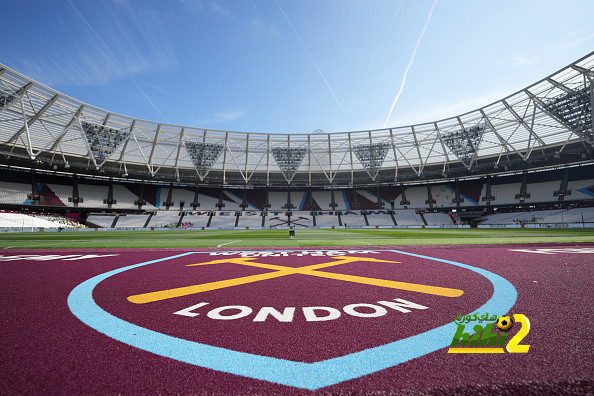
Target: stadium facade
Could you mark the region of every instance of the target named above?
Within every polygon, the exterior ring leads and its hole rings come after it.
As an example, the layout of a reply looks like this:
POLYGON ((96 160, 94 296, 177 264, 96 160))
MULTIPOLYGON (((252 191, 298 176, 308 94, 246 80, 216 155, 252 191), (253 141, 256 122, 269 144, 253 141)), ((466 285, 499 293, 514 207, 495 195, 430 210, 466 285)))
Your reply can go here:
MULTIPOLYGON (((222 210, 226 202, 236 204, 238 210, 328 210, 421 208, 430 209, 467 206, 470 202, 478 208, 488 205, 562 202, 571 195, 571 181, 583 180, 576 188, 583 193, 572 198, 579 201, 590 199, 589 179, 593 178, 594 136, 592 124, 594 95, 594 51, 551 75, 503 99, 470 112, 434 122, 377 130, 335 133, 283 134, 221 131, 140 120, 94 107, 60 93, 0 64, 0 163, 5 183, 32 181, 22 205, 63 206, 74 208, 127 209, 196 208, 222 210), (532 182, 551 183, 549 190, 541 199, 531 200, 527 185, 532 182), (114 196, 114 183, 134 192, 126 206, 119 206, 114 196), (491 184, 509 184, 510 201, 498 202, 491 184), (150 206, 143 197, 143 190, 160 191, 150 206), (84 195, 78 189, 79 179, 81 184, 103 186, 84 195), (445 188, 447 198, 435 199, 431 185, 445 188), (175 200, 176 190, 195 191, 193 197, 175 200), (274 207, 271 196, 286 191, 287 199, 274 207), (42 193, 43 185, 56 185, 48 198, 42 193), (215 199, 211 205, 200 204, 201 195, 215 199), (68 185, 69 191, 60 191, 59 185, 68 185), (291 190, 298 196, 291 201, 291 190)), ((19 207, 19 198, 15 202, 1 201, 19 207)))

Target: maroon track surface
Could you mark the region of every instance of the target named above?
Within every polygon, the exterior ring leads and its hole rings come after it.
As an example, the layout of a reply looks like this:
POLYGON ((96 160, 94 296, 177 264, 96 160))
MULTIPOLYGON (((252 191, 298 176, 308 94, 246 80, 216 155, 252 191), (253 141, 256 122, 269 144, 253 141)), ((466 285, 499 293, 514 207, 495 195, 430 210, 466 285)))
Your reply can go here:
MULTIPOLYGON (((442 297, 321 278, 299 274, 146 304, 131 304, 126 298, 130 295, 269 272, 265 269, 230 264, 190 267, 185 265, 226 257, 197 254, 153 264, 110 277, 95 288, 94 297, 97 304, 112 315, 146 328, 177 337, 234 350, 295 361, 314 362, 381 345, 449 323, 460 313, 474 312, 491 297, 493 288, 486 279, 470 271, 423 259, 391 253, 350 255, 397 261, 401 264, 358 262, 322 269, 329 272, 462 289, 465 295, 456 298, 442 297), (326 306, 341 309, 347 304, 386 301, 400 298, 430 307, 404 314, 393 310, 379 318, 359 318, 344 314, 335 321, 307 322, 300 309, 307 306, 326 306), (255 309, 251 316, 235 320, 212 320, 205 315, 209 310, 226 305, 245 305, 255 309), (252 320, 259 307, 297 307, 292 323, 282 323, 270 319, 257 323, 252 320), (192 318, 172 313, 200 302, 209 302, 208 306, 198 309, 200 316, 192 318)), ((114 254, 118 256, 69 261, 64 259, 0 261, 0 298, 2 311, 0 370, 0 390, 1 394, 174 393, 304 393, 308 391, 198 367, 153 354, 116 341, 83 324, 69 310, 66 299, 73 288, 88 279, 111 270, 142 262, 171 256, 189 250, 5 250, 3 256, 61 254, 114 254)), ((532 345, 528 354, 452 355, 443 349, 388 369, 318 390, 322 392, 341 393, 360 392, 461 393, 492 392, 594 393, 594 334, 591 329, 594 318, 594 253, 568 253, 542 254, 512 251, 518 249, 554 248, 558 245, 495 246, 397 247, 398 250, 454 261, 485 269, 503 277, 513 284, 519 295, 510 313, 525 314, 531 320, 531 331, 522 343, 532 345)), ((256 262, 296 267, 333 261, 327 257, 260 257, 256 262)), ((561 248, 594 248, 594 244, 565 245, 561 248)))

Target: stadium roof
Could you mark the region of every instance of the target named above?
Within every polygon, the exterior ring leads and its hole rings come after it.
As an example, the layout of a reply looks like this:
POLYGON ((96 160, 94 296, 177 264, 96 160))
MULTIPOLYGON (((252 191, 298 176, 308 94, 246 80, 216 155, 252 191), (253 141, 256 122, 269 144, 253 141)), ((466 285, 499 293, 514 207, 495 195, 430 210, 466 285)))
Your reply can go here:
POLYGON ((433 122, 368 131, 304 134, 274 134, 213 130, 146 121, 115 113, 83 103, 36 82, 0 64, 0 153, 5 164, 103 174, 107 176, 132 176, 136 178, 211 184, 294 186, 315 186, 389 183, 445 177, 461 177, 492 172, 496 169, 519 170, 592 160, 594 141, 592 123, 594 67, 594 52, 530 86, 496 102, 470 112, 433 122))

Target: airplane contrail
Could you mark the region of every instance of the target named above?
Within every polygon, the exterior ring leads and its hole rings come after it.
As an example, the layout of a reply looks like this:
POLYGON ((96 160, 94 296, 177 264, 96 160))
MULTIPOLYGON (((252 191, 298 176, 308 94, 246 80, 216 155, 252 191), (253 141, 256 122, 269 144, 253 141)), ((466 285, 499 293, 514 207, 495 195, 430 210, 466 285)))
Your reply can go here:
MULTIPOLYGON (((133 78, 128 70, 120 66, 115 64, 110 58, 106 61, 108 61, 115 70, 120 72, 128 77, 134 84, 143 96, 162 118, 164 120, 166 119, 163 115, 155 105, 144 92, 133 78)), ((107 50, 111 54, 114 59, 116 57, 108 44, 107 44, 73 3, 69 0, 66 0, 86 25, 93 33, 98 40, 107 50)))
POLYGON ((370 67, 372 65, 380 50, 387 36, 401 9, 403 5, 404 1, 405 0, 402 0, 388 27, 387 28, 379 45, 369 64, 370 67))
POLYGON ((329 90, 338 104, 341 110, 345 113, 345 111, 342 105, 332 89, 309 51, 301 39, 298 33, 282 7, 278 1, 279 0, 275 0, 279 8, 290 26, 295 34, 298 40, 306 52, 308 56, 312 62, 329 90))
POLYGON ((144 92, 140 87, 136 81, 130 77, 130 78, 133 82, 137 88, 145 98, 157 112, 162 118, 164 121, 166 118, 164 116, 150 99, 144 92))
POLYGON ((388 115, 384 124, 382 128, 385 128, 398 101, 401 94, 402 94, 406 81, 407 75, 414 61, 416 54, 417 50, 424 35, 431 19, 432 14, 437 4, 438 0, 435 0, 431 9, 428 15, 426 22, 418 39, 415 46, 407 67, 404 73, 400 88, 393 102, 388 115))

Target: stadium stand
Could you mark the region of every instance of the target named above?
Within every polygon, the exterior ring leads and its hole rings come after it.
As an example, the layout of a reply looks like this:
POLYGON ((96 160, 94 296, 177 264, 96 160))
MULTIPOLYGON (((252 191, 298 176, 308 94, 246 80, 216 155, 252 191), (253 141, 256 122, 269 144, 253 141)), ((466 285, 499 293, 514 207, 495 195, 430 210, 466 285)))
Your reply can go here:
POLYGON ((394 211, 394 217, 398 226, 420 226, 425 225, 421 217, 416 210, 412 209, 402 209, 394 211))
POLYGON ((594 223, 594 207, 590 207, 588 208, 575 208, 558 212, 556 213, 546 215, 538 222, 541 223, 559 224, 570 223, 594 223))
POLYGON ((547 216, 559 214, 567 210, 561 209, 556 209, 554 210, 530 211, 523 211, 507 213, 499 213, 486 216, 484 221, 480 224, 488 225, 495 224, 509 224, 532 223, 538 222, 547 216))
MULTIPOLYGON (((425 202, 428 200, 427 189, 425 186, 420 187, 414 186, 416 187, 410 187, 405 190, 406 197, 410 204, 406 206, 410 208, 427 208, 430 206, 425 202)), ((401 207, 399 204, 395 207, 401 207)))
POLYGON ((571 191, 571 194, 565 196, 565 200, 582 200, 587 199, 591 200, 594 199, 594 179, 587 179, 585 180, 578 180, 568 181, 568 191, 571 191))
POLYGON ((138 201, 138 197, 134 194, 127 188, 123 185, 115 184, 113 186, 113 200, 116 202, 112 204, 112 208, 117 209, 134 209, 138 207, 134 203, 138 201))
POLYGON ((104 202, 108 196, 108 187, 100 185, 94 185, 78 184, 79 197, 84 201, 78 206, 82 206, 92 208, 106 208, 107 206, 104 202))
POLYGON ((561 209, 544 210, 524 211, 506 213, 500 213, 492 214, 479 218, 481 225, 499 225, 522 224, 528 224, 532 223, 541 224, 564 224, 571 223, 594 222, 594 208, 589 207, 585 208, 561 209))
POLYGON ((447 214, 439 212, 426 212, 422 214, 428 225, 432 226, 447 225, 452 225, 454 224, 450 216, 447 214))
POLYGON ((0 212, 0 228, 84 228, 84 225, 67 218, 53 214, 39 214, 31 213, 27 214, 14 212, 0 212))
POLYGON ((367 224, 364 216, 360 210, 348 210, 344 211, 341 211, 340 218, 341 218, 342 226, 349 226, 347 227, 356 226, 354 227, 361 226, 366 226, 367 224))
POLYGON ((282 228, 289 227, 289 219, 286 214, 286 212, 279 212, 274 211, 266 213, 268 214, 265 216, 265 220, 264 227, 275 228, 282 228))
POLYGON ((331 211, 317 211, 315 214, 315 222, 317 227, 339 227, 339 220, 337 212, 331 211))
POLYGON ((191 211, 186 213, 183 219, 183 222, 188 224, 189 228, 196 228, 207 227, 210 217, 210 211, 201 210, 199 211, 191 211))
POLYGON ((110 228, 114 221, 117 216, 116 214, 100 213, 92 213, 88 216, 86 221, 87 225, 92 227, 97 226, 101 228, 110 228))
POLYGON ((454 200, 456 197, 455 189, 448 185, 441 184, 439 185, 430 185, 432 198, 436 201, 434 207, 440 208, 444 208, 455 206, 454 200))
POLYGON ((24 204, 28 201, 28 196, 31 192, 31 187, 32 186, 20 183, 5 182, 0 182, 0 203, 5 204, 24 204))
POLYGON ((521 201, 515 197, 520 193, 521 183, 508 183, 504 184, 492 184, 491 189, 492 194, 496 200, 492 201, 492 205, 498 205, 513 204, 518 203, 521 201))
POLYGON ((369 210, 377 209, 381 209, 382 206, 388 209, 391 207, 389 200, 388 201, 381 195, 381 191, 379 198, 376 193, 368 190, 356 190, 359 196, 360 203, 363 198, 363 205, 359 208, 369 210), (379 199, 379 205, 378 202, 378 197, 379 199))
POLYGON ((309 211, 292 211, 290 219, 290 226, 297 228, 307 228, 313 226, 313 217, 309 211))
POLYGON ((165 227, 174 228, 178 225, 180 218, 180 212, 176 210, 172 210, 168 211, 164 210, 160 210, 153 213, 153 214, 148 224, 148 227, 165 227))
POLYGON ((114 228, 144 228, 146 223, 149 218, 149 214, 120 214, 118 218, 114 228))
POLYGON ((291 191, 289 192, 290 196, 290 201, 292 206, 288 209, 300 210, 299 211, 303 210, 303 206, 304 206, 307 193, 306 191, 291 191))
POLYGON ((368 222, 370 226, 388 226, 390 227, 395 225, 391 214, 386 210, 371 210, 373 211, 368 211, 366 215, 368 222))
POLYGON ((238 226, 241 227, 257 228, 262 226, 262 211, 253 211, 249 210, 241 212, 241 216, 239 218, 238 226))
POLYGON ((249 190, 245 190, 246 196, 246 202, 252 209, 265 210, 266 194, 264 190, 256 189, 251 189, 249 190))
POLYGON ((268 201, 270 206, 269 210, 281 210, 286 208, 287 200, 287 191, 272 191, 268 193, 268 201))
POLYGON ((209 227, 212 228, 231 228, 235 226, 237 217, 235 211, 214 211, 209 227))
MULTIPOLYGON (((73 188, 71 185, 59 184, 46 184, 47 188, 49 188, 61 203, 66 206, 73 207, 75 206, 72 200, 73 194, 73 188)), ((78 206, 83 206, 82 203, 78 206)))
MULTIPOLYGON (((181 203, 183 202, 183 209, 192 209, 192 205, 194 201, 195 192, 188 188, 172 188, 172 201, 176 203, 180 208, 182 207, 181 203)), ((200 203, 200 208, 202 205, 200 202, 200 197, 198 197, 198 203, 200 203)), ((215 208, 213 205, 213 209, 215 208)))
MULTIPOLYGON (((331 204, 332 200, 332 192, 325 190, 323 191, 312 191, 312 195, 314 200, 320 208, 325 211, 332 208, 331 204)), ((347 210, 347 204, 345 200, 341 191, 338 190, 334 192, 334 201, 336 206, 334 210, 347 210)))

